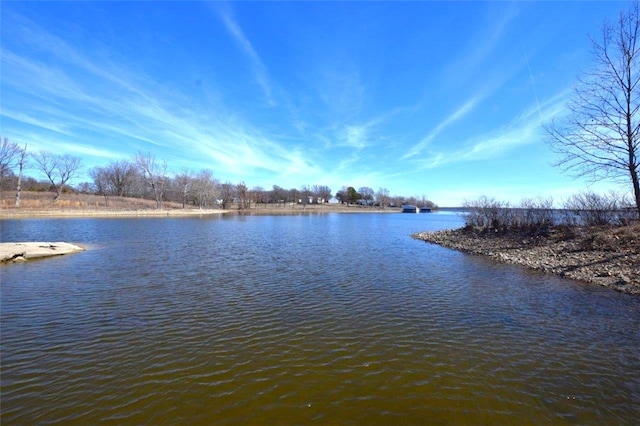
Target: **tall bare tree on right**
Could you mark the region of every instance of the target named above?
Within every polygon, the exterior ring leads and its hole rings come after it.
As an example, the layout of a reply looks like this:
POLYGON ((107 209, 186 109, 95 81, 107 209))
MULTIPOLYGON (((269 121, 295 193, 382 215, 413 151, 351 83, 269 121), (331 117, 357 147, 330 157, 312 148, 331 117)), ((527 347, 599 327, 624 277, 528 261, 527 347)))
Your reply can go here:
POLYGON ((604 22, 600 39, 592 38, 593 68, 582 76, 574 91, 574 97, 567 105, 569 113, 558 121, 553 121, 547 128, 551 149, 561 155, 557 165, 579 176, 589 176, 594 180, 602 178, 624 179, 632 185, 637 211, 640 216, 640 39, 640 18, 638 2, 635 1, 622 11, 616 22, 604 22))

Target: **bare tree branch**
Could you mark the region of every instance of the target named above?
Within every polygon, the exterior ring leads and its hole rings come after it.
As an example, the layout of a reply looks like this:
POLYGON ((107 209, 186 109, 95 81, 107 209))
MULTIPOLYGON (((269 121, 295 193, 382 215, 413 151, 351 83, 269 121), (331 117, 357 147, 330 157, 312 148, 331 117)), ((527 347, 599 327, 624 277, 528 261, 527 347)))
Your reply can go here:
POLYGON ((640 216, 640 64, 640 21, 639 6, 637 1, 630 5, 629 9, 620 13, 616 23, 604 23, 600 40, 591 38, 594 68, 580 78, 572 99, 567 106, 569 114, 547 126, 548 140, 552 150, 561 155, 556 165, 577 176, 591 176, 593 180, 607 178, 631 180, 637 209, 640 216))

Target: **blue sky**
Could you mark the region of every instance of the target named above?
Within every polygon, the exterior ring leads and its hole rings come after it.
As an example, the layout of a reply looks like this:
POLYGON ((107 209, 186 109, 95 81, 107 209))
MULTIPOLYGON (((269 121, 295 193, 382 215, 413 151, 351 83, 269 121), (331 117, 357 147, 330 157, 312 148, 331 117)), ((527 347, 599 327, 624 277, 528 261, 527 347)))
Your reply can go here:
POLYGON ((576 180, 550 165, 555 157, 545 144, 542 124, 562 115, 579 72, 591 66, 589 35, 598 36, 604 19, 614 19, 627 2, 430 2, 20 2, 6 1, 1 3, 1 134, 36 151, 43 149, 82 157, 84 170, 128 157, 141 150, 166 160, 171 171, 210 169, 219 180, 269 188, 275 184, 288 188, 314 184, 327 185, 335 192, 343 186, 387 188, 391 194, 425 196, 442 206, 455 206, 484 195, 517 204, 523 197, 552 196, 557 203, 571 194, 588 189, 602 191, 627 189, 611 183, 576 180))

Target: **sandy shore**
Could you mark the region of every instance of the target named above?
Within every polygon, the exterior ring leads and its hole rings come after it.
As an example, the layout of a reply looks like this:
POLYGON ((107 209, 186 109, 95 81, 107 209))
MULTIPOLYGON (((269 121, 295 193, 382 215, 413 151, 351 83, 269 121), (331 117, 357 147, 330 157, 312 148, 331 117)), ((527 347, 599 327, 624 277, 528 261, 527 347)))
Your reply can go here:
POLYGON ((461 229, 413 234, 413 238, 468 253, 487 256, 502 262, 519 265, 585 282, 608 287, 626 293, 640 295, 640 224, 630 227, 595 230, 579 229, 569 234, 557 232, 545 237, 529 237, 518 235, 483 235, 461 229))

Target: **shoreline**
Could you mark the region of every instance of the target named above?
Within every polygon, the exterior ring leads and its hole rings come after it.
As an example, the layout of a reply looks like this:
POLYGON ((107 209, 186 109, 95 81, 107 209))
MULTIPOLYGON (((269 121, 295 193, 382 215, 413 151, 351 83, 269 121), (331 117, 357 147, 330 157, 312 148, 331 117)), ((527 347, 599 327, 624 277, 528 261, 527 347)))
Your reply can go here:
POLYGON ((0 219, 35 218, 64 218, 101 217, 165 217, 200 216, 230 214, 253 215, 287 215, 310 214, 349 213, 398 213, 398 210, 390 209, 373 209, 350 206, 308 206, 304 208, 275 207, 261 208, 253 208, 244 210, 230 209, 181 209, 177 208, 163 209, 88 209, 74 208, 70 209, 58 208, 32 209, 0 209, 0 219))
POLYGON ((460 229, 415 233, 412 238, 470 254, 486 256, 503 263, 518 265, 586 283, 607 287, 627 294, 640 295, 640 224, 628 230, 630 237, 618 228, 596 230, 590 229, 577 229, 575 235, 564 235, 560 231, 547 237, 533 237, 515 233, 510 233, 497 235, 481 234, 461 228, 460 229))
POLYGON ((171 216, 175 217, 182 216, 195 216, 223 214, 229 212, 228 210, 210 209, 203 210, 189 209, 148 209, 126 210, 92 209, 42 209, 36 210, 8 209, 0 210, 0 219, 31 218, 61 218, 66 217, 70 218, 91 217, 160 217, 171 216))

